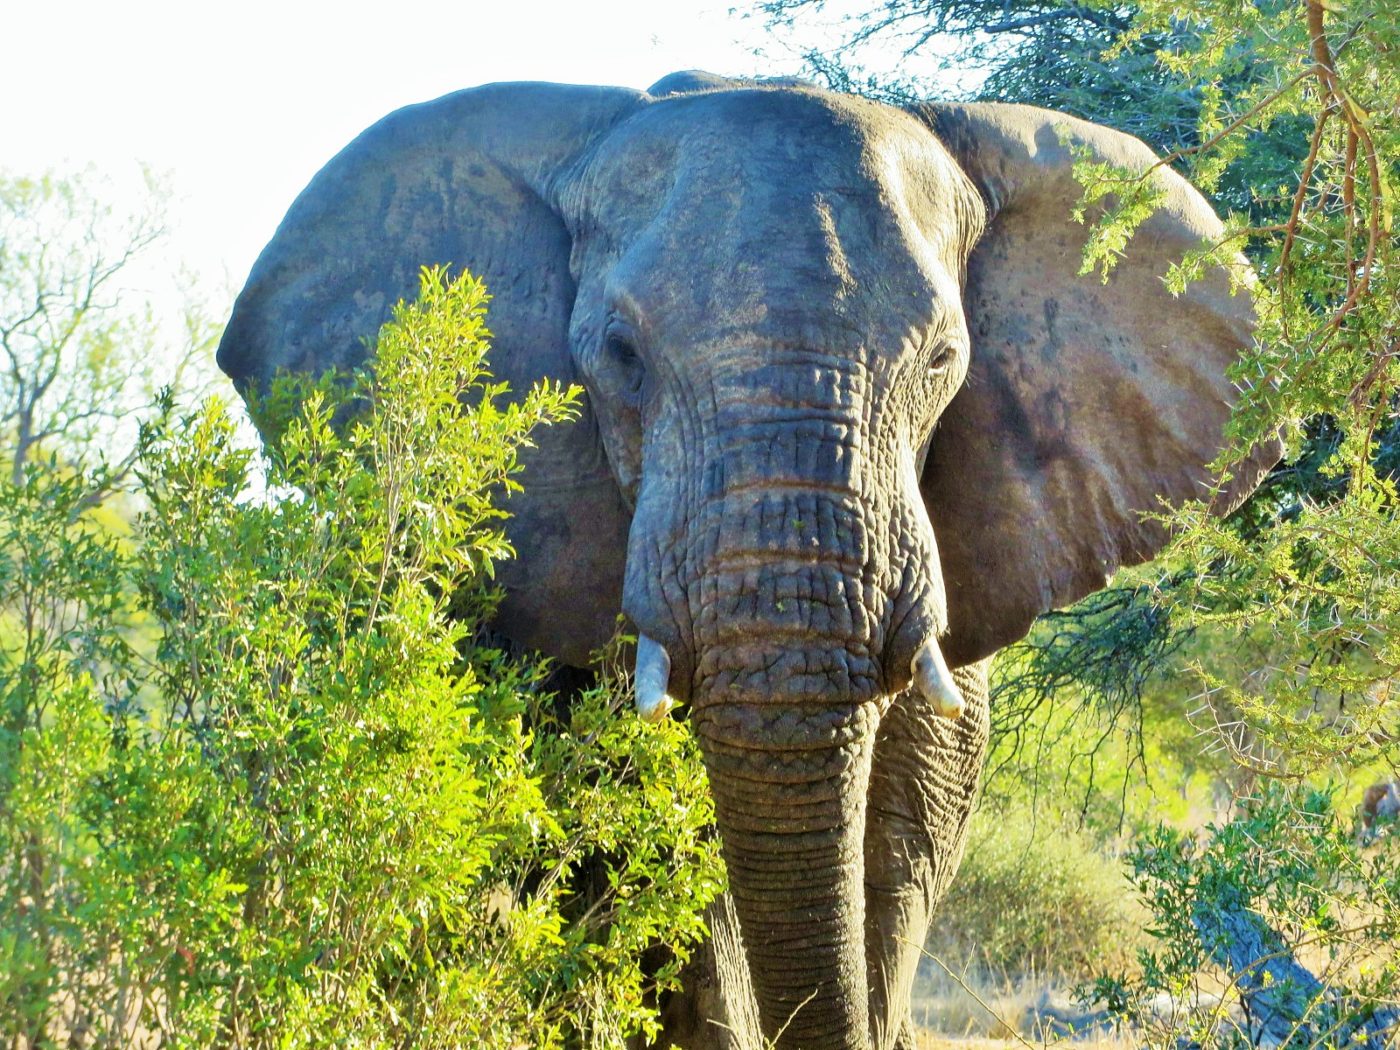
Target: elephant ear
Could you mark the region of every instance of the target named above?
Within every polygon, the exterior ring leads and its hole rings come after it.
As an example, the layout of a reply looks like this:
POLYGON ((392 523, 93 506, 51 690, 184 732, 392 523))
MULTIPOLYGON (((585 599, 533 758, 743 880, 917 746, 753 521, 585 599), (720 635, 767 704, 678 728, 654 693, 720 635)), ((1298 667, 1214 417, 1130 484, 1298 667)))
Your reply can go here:
MULTIPOLYGON (((468 90, 395 112, 370 128, 327 164, 300 195, 255 265, 240 295, 218 352, 218 362, 246 394, 265 389, 277 369, 313 372, 359 365, 396 301, 417 296, 420 267, 443 264, 481 276, 492 296, 487 322, 494 335, 489 367, 519 395, 544 376, 567 383, 576 379, 567 336, 575 289, 569 266, 572 242, 553 200, 570 167, 604 132, 646 101, 634 90, 504 83, 468 90)), ((518 557, 498 570, 506 592, 496 624, 511 639, 579 665, 611 635, 620 598, 629 517, 604 457, 593 415, 586 405, 578 422, 543 429, 524 458, 521 492, 507 500, 507 531, 518 557)))
MULTIPOLYGON (((1015 104, 916 106, 977 187, 988 205, 989 223, 969 259, 964 301, 973 352, 968 377, 935 431, 921 486, 936 531, 948 595, 950 632, 945 649, 955 664, 974 661, 1026 635, 1035 616, 1102 588, 1116 568, 1148 561, 1165 543, 1168 535, 1143 513, 1210 494, 1217 483, 1207 466, 1225 446, 1224 431, 1236 393, 1225 373, 1252 339, 1253 309, 1248 292, 1232 293, 1229 273, 1219 267, 1174 297, 1162 282, 1169 264, 1224 232, 1211 207, 1185 180, 1164 166, 1150 172, 1165 201, 1137 231, 1108 281, 1078 274, 1088 230, 1070 215, 1082 192, 1073 176, 1071 147, 1085 147, 1096 160, 1148 171, 1158 159, 1139 139, 1060 114, 1015 104)), ((1252 491, 1279 453, 1278 446, 1257 449, 1214 498, 1215 509, 1226 513, 1252 491)))

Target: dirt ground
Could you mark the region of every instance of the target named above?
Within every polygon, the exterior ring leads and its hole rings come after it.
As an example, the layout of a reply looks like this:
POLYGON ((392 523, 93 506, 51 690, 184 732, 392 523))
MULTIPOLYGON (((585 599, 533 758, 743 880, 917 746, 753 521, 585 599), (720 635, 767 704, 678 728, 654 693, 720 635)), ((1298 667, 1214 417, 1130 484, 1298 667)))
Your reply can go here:
POLYGON ((952 1038, 925 1031, 918 1035, 918 1050, 1025 1050, 1029 1047, 1038 1050, 1042 1047, 1061 1047, 1076 1050, 1129 1050, 1129 1043, 1121 1038, 1116 1036, 1043 1044, 1032 1041, 1023 1042, 1012 1039, 970 1038, 952 1038))
POLYGON ((1134 1041, 1110 1029, 1102 1014, 1087 1013, 1075 1004, 1071 992, 1062 982, 1031 977, 976 978, 969 974, 957 980, 925 973, 917 983, 911 1009, 918 1029, 919 1050, 1040 1050, 1051 1046, 1077 1050, 1130 1050, 1134 1041))

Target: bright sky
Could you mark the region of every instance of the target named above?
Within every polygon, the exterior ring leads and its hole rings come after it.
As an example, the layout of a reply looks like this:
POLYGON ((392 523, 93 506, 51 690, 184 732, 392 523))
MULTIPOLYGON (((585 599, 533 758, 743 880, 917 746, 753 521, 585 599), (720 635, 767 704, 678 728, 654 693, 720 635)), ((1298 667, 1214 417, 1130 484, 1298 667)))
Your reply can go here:
POLYGON ((752 48, 767 41, 758 23, 728 15, 731 0, 415 0, 399 3, 352 0, 243 0, 229 4, 201 0, 19 0, 4 15, 7 43, 0 76, 0 164, 15 174, 92 165, 130 180, 140 161, 168 174, 176 195, 170 215, 174 236, 170 252, 217 286, 227 282, 235 291, 291 201, 319 167, 359 132, 388 111, 457 89, 491 81, 533 79, 645 87, 676 68, 706 68, 718 73, 792 73, 797 62, 755 59, 752 48))

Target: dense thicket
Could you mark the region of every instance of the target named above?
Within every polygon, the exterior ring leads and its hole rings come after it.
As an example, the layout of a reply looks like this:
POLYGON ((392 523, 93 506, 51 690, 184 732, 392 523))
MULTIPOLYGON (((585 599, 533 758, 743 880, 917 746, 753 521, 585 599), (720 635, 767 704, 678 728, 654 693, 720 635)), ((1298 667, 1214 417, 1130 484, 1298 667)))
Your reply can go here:
POLYGON ((571 414, 575 392, 542 385, 507 407, 487 371, 483 287, 425 273, 421 303, 398 308, 367 372, 282 391, 266 408, 282 418, 279 442, 260 466, 217 401, 181 418, 166 404, 143 431, 135 461, 145 508, 128 537, 102 525, 89 498, 107 479, 56 457, 29 457, 18 483, 0 480, 0 1032, 19 1046, 609 1046, 654 1023, 654 1002, 703 932, 701 914, 722 883, 702 766, 683 725, 650 726, 619 712, 625 691, 608 676, 564 707, 545 688, 542 664, 493 650, 480 630, 493 605, 492 565, 507 554, 500 504, 532 429, 571 414), (337 424, 338 404, 359 409, 337 424))

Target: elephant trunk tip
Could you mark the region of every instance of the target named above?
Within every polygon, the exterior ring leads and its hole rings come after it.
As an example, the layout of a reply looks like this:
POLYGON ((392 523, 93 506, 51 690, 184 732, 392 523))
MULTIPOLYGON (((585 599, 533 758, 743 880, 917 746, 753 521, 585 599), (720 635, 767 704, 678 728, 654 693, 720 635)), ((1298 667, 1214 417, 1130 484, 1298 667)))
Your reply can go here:
POLYGON ((665 648, 659 643, 645 634, 640 634, 637 645, 634 679, 636 708, 641 718, 649 722, 658 722, 676 705, 669 691, 671 660, 665 648))
POLYGON ((965 700, 954 681, 950 670, 935 639, 930 636, 915 654, 910 665, 914 683, 922 696, 929 701, 937 715, 954 720, 961 716, 966 706, 965 700))

